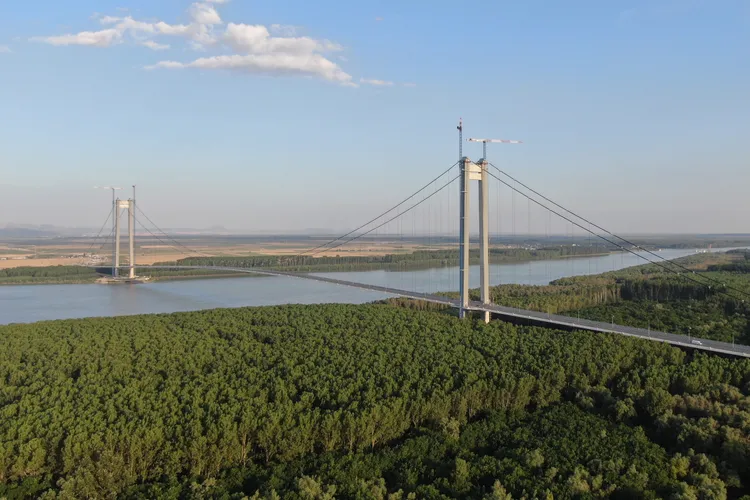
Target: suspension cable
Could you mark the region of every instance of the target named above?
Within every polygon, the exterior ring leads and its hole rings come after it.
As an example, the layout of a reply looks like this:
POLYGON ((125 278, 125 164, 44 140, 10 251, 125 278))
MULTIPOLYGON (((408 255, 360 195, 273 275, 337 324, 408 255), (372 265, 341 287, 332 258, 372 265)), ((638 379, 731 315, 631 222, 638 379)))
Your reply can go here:
POLYGON ((115 231, 114 228, 113 228, 102 244, 98 249, 99 252, 101 250, 105 247, 109 240, 113 235, 115 231))
MULTIPOLYGON (((144 225, 138 220, 137 223, 141 228, 145 230, 153 237, 158 241, 164 245, 168 247, 172 248, 176 250, 180 253, 184 255, 184 252, 178 247, 167 242, 166 242, 144 225)), ((193 250, 183 246, 183 248, 186 248, 191 251, 196 252, 193 250)), ((204 255, 202 255, 208 257, 210 256, 204 255)))
MULTIPOLYGON (((332 247, 321 250, 318 253, 332 250, 337 248, 352 241, 354 241, 367 235, 379 228, 398 218, 414 209, 440 192, 448 186, 454 181, 460 177, 460 173, 441 187, 410 207, 403 211, 399 212, 399 214, 391 218, 369 230, 353 237, 332 247)), ((316 255, 314 254, 310 256, 316 255)))
MULTIPOLYGON (((390 209, 358 227, 345 234, 323 244, 290 257, 291 258, 301 257, 312 252, 315 252, 321 249, 339 241, 357 232, 383 217, 394 211, 426 189, 444 176, 460 162, 456 162, 438 176, 408 197, 390 209)), ((321 251, 313 254, 314 255, 321 253, 321 251)))
MULTIPOLYGON (((499 172, 541 198, 548 202, 601 231, 621 241, 653 256, 663 261, 680 268, 684 271, 696 275, 693 270, 681 264, 665 258, 645 248, 615 234, 598 225, 570 210, 564 207, 547 197, 505 172, 490 162, 489 164, 499 172)), ((744 291, 727 285, 719 280, 709 276, 701 275, 703 278, 750 298, 750 294, 744 291)))
MULTIPOLYGON (((184 245, 169 235, 152 221, 140 208, 138 205, 136 208, 141 215, 142 215, 155 227, 157 231, 161 232, 165 237, 173 242, 180 247, 190 252, 203 257, 212 257, 209 255, 193 249, 184 245)), ((153 236, 156 237, 151 231, 142 224, 140 225, 153 236)), ((176 249, 173 244, 167 246, 171 246, 176 249)), ((165 244, 162 240, 158 240, 165 244)))
MULTIPOLYGON (((585 227, 566 216, 552 209, 512 186, 498 177, 493 173, 488 171, 488 173, 499 181, 533 202, 561 218, 603 240, 614 246, 619 248, 669 272, 674 273, 687 279, 701 286, 706 286, 710 289, 710 285, 693 278, 687 274, 681 273, 658 262, 653 261, 642 255, 606 237, 591 231, 585 227)), ((717 289, 718 293, 725 295, 730 298, 744 302, 744 299, 739 299, 724 291, 717 289)))
POLYGON ((106 220, 105 221, 102 225, 100 229, 89 247, 87 251, 87 254, 92 249, 101 235, 102 232, 112 216, 113 209, 111 209, 106 220))

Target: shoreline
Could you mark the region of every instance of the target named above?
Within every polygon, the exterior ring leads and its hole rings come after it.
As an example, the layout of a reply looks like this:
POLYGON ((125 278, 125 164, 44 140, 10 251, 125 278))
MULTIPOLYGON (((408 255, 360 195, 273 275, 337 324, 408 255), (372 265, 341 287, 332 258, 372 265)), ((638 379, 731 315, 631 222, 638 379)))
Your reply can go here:
MULTIPOLYGON (((384 271, 389 272, 402 272, 423 271, 435 269, 443 269, 457 266, 458 265, 440 266, 421 266, 414 262, 415 265, 405 266, 398 269, 390 269, 386 266, 372 267, 362 266, 358 270, 354 264, 352 269, 331 269, 319 268, 290 271, 302 274, 311 273, 362 272, 384 271)), ((165 281, 176 281, 249 277, 257 278, 266 276, 249 272, 240 272, 228 274, 223 273, 215 274, 203 274, 149 277, 149 283, 165 281)), ((96 280, 109 275, 99 275, 90 279, 74 281, 59 281, 55 280, 11 283, 0 282, 0 287, 48 285, 76 285, 99 284, 96 280)), ((621 253, 622 252, 609 252, 592 254, 558 256, 542 259, 530 259, 511 261, 490 262, 490 265, 512 265, 529 263, 533 262, 600 257, 621 253)), ((472 260, 469 265, 479 265, 479 260, 472 260)))
MULTIPOLYGON (((319 273, 372 272, 376 271, 395 272, 412 272, 451 268, 458 265, 438 266, 420 266, 418 262, 414 262, 409 265, 394 269, 387 266, 375 266, 361 265, 359 269, 355 263, 348 269, 326 269, 325 265, 321 267, 309 266, 313 269, 293 270, 290 271, 302 274, 319 273)), ((227 273, 162 276, 151 276, 148 283, 168 281, 182 281, 208 279, 242 278, 256 278, 265 276, 248 272, 227 273)), ((629 253, 624 251, 615 251, 581 255, 563 255, 539 259, 529 259, 509 261, 490 261, 490 266, 510 266, 538 262, 593 258, 601 258, 609 256, 629 253)), ((98 275, 87 279, 69 281, 65 280, 50 280, 23 282, 0 282, 0 287, 34 286, 41 285, 77 285, 100 284, 95 281, 107 275, 98 275)), ((739 247, 726 247, 721 249, 714 249, 714 253, 722 253, 739 247)), ((479 264, 478 258, 470 261, 470 265, 474 266, 479 264)), ((697 255, 702 248, 686 249, 687 250, 694 250, 697 255)), ((682 250, 680 249, 660 249, 664 250, 682 250)), ((144 267, 142 271, 147 271, 148 267, 144 267)))

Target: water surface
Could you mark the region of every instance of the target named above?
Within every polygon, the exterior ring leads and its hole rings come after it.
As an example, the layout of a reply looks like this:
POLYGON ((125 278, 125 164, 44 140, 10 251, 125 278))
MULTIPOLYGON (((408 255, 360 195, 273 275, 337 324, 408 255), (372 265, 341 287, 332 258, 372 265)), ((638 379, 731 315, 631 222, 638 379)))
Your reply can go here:
MULTIPOLYGON (((97 284, 0 286, 0 324, 33 322, 43 320, 175 312, 216 308, 289 304, 340 303, 364 303, 385 298, 387 294, 300 279, 281 277, 231 278, 166 281, 137 285, 103 285, 97 284)), ((565 276, 597 274, 642 264, 643 260, 631 254, 615 254, 600 257, 550 260, 515 264, 491 265, 490 280, 492 284, 507 283, 542 285, 565 276)), ((447 268, 403 272, 381 271, 314 273, 343 280, 420 292, 458 290, 458 267, 447 268)), ((659 253, 663 258, 672 259, 696 253, 691 249, 664 250, 659 253)), ((470 276, 471 287, 477 287, 479 283, 479 267, 472 266, 470 276)))

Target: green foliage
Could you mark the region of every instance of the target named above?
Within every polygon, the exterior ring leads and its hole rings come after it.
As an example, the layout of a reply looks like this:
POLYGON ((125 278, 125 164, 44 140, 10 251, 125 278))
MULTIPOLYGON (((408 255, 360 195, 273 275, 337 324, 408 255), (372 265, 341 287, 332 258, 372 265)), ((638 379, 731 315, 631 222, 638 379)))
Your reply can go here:
MULTIPOLYGON (((663 268, 651 264, 593 276, 579 276, 557 280, 546 286, 501 285, 490 289, 492 303, 555 314, 559 313, 582 318, 680 334, 703 338, 750 345, 750 300, 743 301, 742 291, 750 296, 750 273, 734 269, 746 265, 745 256, 750 253, 732 253, 728 254, 702 254, 679 259, 680 264, 696 270, 692 278, 713 285, 709 287, 670 273, 663 268), (724 264, 708 264, 718 260, 724 264), (713 271, 704 271, 705 266, 713 271)), ((480 300, 478 289, 470 292, 472 300, 480 300)), ((456 298, 456 293, 444 294, 456 298)), ((414 304, 413 308, 427 307, 414 304)))
POLYGON ((104 269, 96 269, 80 266, 50 266, 46 267, 21 267, 6 269, 0 269, 0 285, 5 284, 23 284, 46 283, 75 283, 92 282, 103 273, 109 273, 109 271, 104 269))
POLYGON ((703 355, 690 356, 667 345, 614 336, 513 326, 502 322, 472 324, 441 313, 379 305, 289 306, 48 322, 0 327, 0 497, 115 498, 448 498, 568 498, 576 494, 628 498, 712 498, 750 493, 750 396, 750 362, 703 355))
MULTIPOLYGON (((301 256, 265 256, 231 257, 227 256, 213 257, 191 257, 179 260, 174 265, 198 265, 241 268, 255 268, 278 269, 296 272, 319 272, 385 270, 400 271, 457 266, 459 258, 458 249, 445 250, 418 250, 410 253, 364 256, 347 256, 325 257, 307 255, 301 256)), ((609 253, 600 247, 576 246, 557 246, 532 250, 521 248, 491 248, 489 252, 490 263, 499 264, 605 254, 609 253)), ((479 250, 470 251, 470 264, 479 264, 479 250)))

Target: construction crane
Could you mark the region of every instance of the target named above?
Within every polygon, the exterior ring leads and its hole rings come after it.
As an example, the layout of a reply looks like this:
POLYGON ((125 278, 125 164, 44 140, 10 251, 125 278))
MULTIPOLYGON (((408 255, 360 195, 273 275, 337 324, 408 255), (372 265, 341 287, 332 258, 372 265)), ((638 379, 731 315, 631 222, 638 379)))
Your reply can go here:
POLYGON ((485 139, 469 138, 466 142, 481 142, 483 145, 483 159, 486 159, 487 157, 486 147, 487 143, 495 143, 518 144, 522 144, 523 141, 514 140, 498 139, 485 139))

